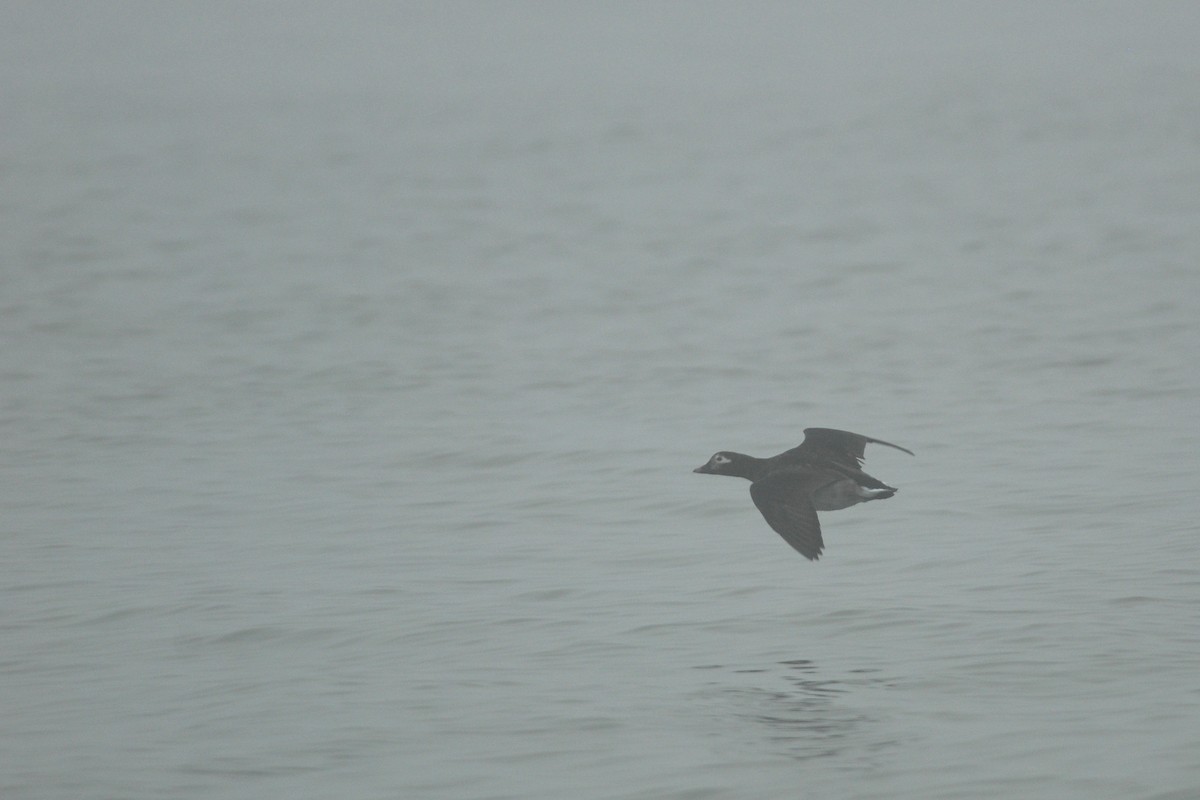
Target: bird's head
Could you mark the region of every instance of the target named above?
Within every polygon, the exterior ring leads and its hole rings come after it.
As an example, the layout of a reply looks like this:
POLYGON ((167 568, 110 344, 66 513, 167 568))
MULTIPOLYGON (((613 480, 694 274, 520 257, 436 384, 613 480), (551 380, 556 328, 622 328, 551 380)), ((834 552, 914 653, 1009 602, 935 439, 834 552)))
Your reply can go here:
POLYGON ((740 477, 746 477, 745 470, 750 457, 737 453, 726 451, 721 451, 716 453, 703 465, 693 470, 696 473, 730 475, 740 477))

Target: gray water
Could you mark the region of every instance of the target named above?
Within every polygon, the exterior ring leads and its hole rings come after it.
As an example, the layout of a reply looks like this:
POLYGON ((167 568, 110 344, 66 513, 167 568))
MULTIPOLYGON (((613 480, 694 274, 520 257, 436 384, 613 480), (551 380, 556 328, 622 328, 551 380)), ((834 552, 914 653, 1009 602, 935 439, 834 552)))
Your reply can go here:
POLYGON ((305 798, 1193 798, 1200 795, 1200 58, 1200 7, 1188 3, 614 4, 44 3, 0 10, 0 327, 0 556, 0 796, 10 799, 305 798), (867 470, 902 490, 892 499, 822 515, 827 549, 819 563, 801 559, 763 523, 741 481, 691 474, 718 448, 769 456, 801 441, 804 426, 841 427, 899 443, 918 455, 868 448, 867 470))

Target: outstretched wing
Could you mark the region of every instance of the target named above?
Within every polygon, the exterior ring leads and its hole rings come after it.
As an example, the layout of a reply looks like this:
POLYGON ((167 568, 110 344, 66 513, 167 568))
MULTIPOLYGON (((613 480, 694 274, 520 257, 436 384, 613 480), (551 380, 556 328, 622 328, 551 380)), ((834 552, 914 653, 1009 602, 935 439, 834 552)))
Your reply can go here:
POLYGON ((799 468, 779 470, 751 484, 750 491, 753 501, 769 525, 791 546, 810 560, 817 560, 823 549, 823 543, 820 526, 816 510, 810 498, 811 494, 821 481, 830 479, 828 473, 821 473, 799 468))
POLYGON ((864 457, 865 447, 868 443, 880 444, 914 455, 910 450, 885 441, 850 432, 824 428, 809 428, 804 430, 805 438, 801 444, 777 457, 786 462, 791 463, 821 462, 825 461, 857 469, 861 466, 864 457))

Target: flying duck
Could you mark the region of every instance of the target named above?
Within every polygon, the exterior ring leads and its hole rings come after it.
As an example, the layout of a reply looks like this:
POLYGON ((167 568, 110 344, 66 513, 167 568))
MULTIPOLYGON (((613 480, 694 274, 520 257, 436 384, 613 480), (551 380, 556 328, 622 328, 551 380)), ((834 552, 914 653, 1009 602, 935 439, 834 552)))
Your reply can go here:
POLYGON ((693 472, 741 477, 751 481, 750 492, 753 501, 769 525, 791 546, 810 560, 817 560, 824 548, 817 511, 839 510, 859 503, 892 497, 898 490, 861 471, 866 443, 883 445, 914 455, 910 450, 888 442, 845 431, 823 428, 807 428, 801 445, 773 457, 764 459, 729 451, 719 451, 693 472))

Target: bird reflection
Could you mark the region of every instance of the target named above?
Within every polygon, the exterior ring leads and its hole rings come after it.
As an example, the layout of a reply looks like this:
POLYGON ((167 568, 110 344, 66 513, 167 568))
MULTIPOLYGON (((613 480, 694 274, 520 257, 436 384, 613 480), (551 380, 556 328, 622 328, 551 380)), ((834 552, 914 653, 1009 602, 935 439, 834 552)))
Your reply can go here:
POLYGON ((838 681, 818 678, 815 664, 806 660, 793 660, 780 664, 790 669, 782 677, 792 687, 790 691, 775 691, 770 711, 750 714, 751 718, 769 727, 770 740, 785 748, 793 758, 804 759, 836 755, 840 752, 856 727, 864 721, 861 716, 838 707, 835 698, 847 690, 838 681))
POLYGON ((712 665, 707 669, 721 669, 738 676, 758 676, 752 685, 732 686, 727 681, 718 693, 735 701, 734 715, 764 727, 767 741, 779 754, 798 760, 805 760, 844 755, 849 751, 873 750, 884 742, 870 742, 870 717, 839 702, 839 697, 864 684, 877 684, 885 682, 856 672, 848 679, 821 678, 813 661, 798 659, 781 662, 765 668, 741 668, 712 665), (767 676, 773 685, 782 682, 785 686, 768 688, 762 678, 767 676))

